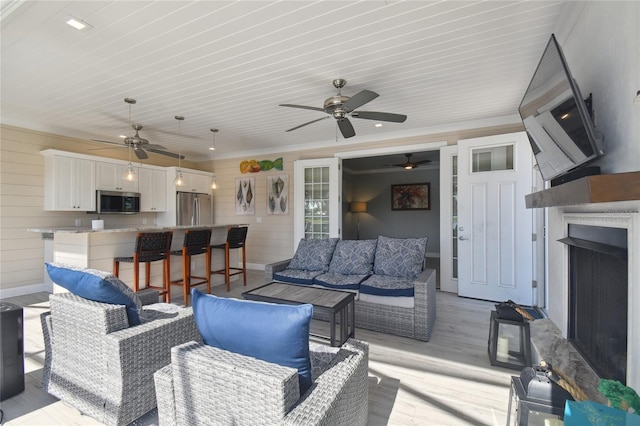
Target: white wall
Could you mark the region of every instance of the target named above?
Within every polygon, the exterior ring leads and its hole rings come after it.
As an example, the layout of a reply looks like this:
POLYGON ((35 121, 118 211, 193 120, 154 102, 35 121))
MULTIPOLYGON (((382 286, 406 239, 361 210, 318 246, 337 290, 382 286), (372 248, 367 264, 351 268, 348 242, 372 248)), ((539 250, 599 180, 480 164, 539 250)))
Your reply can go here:
MULTIPOLYGON (((596 163, 604 173, 640 171, 640 106, 633 105, 633 99, 640 86, 640 1, 629 2, 568 2, 565 16, 560 18, 556 34, 572 73, 584 96, 593 93, 597 128, 605 137, 604 146, 607 154, 596 163)), ((605 205, 593 205, 586 207, 548 208, 548 270, 548 313, 553 322, 562 330, 566 329, 566 310, 562 276, 566 267, 563 260, 564 246, 555 240, 562 237, 561 213, 586 210, 593 211, 638 211, 639 203, 609 203, 605 205)))

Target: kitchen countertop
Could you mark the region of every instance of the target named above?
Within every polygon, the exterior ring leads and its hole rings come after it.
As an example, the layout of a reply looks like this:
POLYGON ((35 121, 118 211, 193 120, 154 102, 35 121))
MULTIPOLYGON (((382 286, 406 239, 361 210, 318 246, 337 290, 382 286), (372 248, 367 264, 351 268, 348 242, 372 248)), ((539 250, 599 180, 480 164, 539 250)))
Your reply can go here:
POLYGON ((189 226, 168 226, 146 225, 136 226, 114 227, 106 227, 103 229, 94 229, 86 227, 65 227, 33 228, 28 229, 30 232, 45 233, 105 233, 128 232, 157 232, 173 230, 201 229, 214 228, 225 228, 231 226, 248 226, 248 224, 211 224, 213 225, 189 226))

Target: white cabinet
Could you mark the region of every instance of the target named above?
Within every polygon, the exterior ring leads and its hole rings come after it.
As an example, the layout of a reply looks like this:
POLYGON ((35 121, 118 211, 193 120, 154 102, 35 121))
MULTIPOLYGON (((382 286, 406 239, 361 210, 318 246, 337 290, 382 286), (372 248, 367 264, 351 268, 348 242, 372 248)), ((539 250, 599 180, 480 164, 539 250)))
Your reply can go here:
POLYGON ((211 175, 193 174, 194 173, 183 172, 183 177, 186 184, 178 190, 189 192, 205 193, 209 194, 211 191, 211 185, 212 179, 211 175))
POLYGON ((166 210, 167 190, 167 173, 163 170, 140 168, 138 173, 139 179, 139 191, 141 195, 140 208, 141 206, 141 212, 163 212, 166 210))
MULTIPOLYGON (((96 189, 105 190, 119 191, 138 192, 138 180, 128 181, 124 177, 128 170, 128 165, 103 162, 96 162, 96 189)), ((138 168, 133 167, 134 173, 138 176, 138 168)))
POLYGON ((56 155, 47 155, 45 159, 45 210, 72 211, 95 211, 96 204, 95 165, 94 161, 78 158, 56 155))

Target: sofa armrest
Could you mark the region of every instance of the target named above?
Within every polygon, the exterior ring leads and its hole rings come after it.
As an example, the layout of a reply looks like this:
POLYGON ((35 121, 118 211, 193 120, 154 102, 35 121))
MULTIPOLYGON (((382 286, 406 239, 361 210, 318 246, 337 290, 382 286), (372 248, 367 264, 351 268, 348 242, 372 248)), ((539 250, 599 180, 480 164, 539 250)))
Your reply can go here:
POLYGON ((316 380, 297 405, 285 418, 285 424, 294 425, 306 424, 313 425, 317 424, 330 425, 337 424, 366 425, 368 417, 368 343, 350 338, 340 349, 325 372, 316 380))
POLYGON ((215 419, 218 424, 278 424, 299 398, 298 373, 296 369, 282 366, 195 342, 190 342, 173 348, 171 362, 175 400, 177 425, 211 424, 211 419, 215 419))
POLYGON ((436 271, 433 269, 424 269, 414 281, 414 299, 415 321, 414 327, 416 339, 427 341, 429 340, 435 323, 436 315, 436 271))
POLYGON ((285 270, 288 266, 292 259, 292 258, 265 265, 265 278, 266 282, 272 282, 274 273, 279 272, 285 270))
POLYGON ((154 374, 154 380, 157 403, 159 426, 172 426, 177 424, 176 413, 173 378, 171 365, 167 365, 154 374))

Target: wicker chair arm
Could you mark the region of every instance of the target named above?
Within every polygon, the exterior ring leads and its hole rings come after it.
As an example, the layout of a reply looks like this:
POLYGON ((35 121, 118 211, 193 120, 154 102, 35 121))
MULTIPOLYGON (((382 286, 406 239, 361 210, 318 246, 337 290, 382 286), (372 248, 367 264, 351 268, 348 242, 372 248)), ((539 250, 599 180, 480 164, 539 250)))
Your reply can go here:
POLYGON ((143 289, 136 293, 141 302, 143 306, 151 304, 158 303, 159 299, 159 291, 152 289, 143 289))
POLYGON ((291 425, 334 425, 338 424, 359 425, 366 425, 368 418, 368 343, 350 338, 337 353, 331 364, 315 382, 292 411, 285 417, 284 424, 291 425))
POLYGON ((292 259, 292 258, 265 265, 265 278, 266 282, 272 282, 274 273, 279 272, 285 270, 288 266, 292 259))
POLYGON ((418 275, 414 282, 414 293, 415 319, 414 327, 416 339, 425 341, 429 341, 435 323, 436 315, 436 271, 433 269, 426 269, 418 275))
POLYGON ((157 401, 158 417, 160 426, 173 426, 177 424, 176 415, 176 410, 174 392, 174 388, 172 372, 172 365, 168 365, 158 370, 154 375, 155 390, 157 401))

